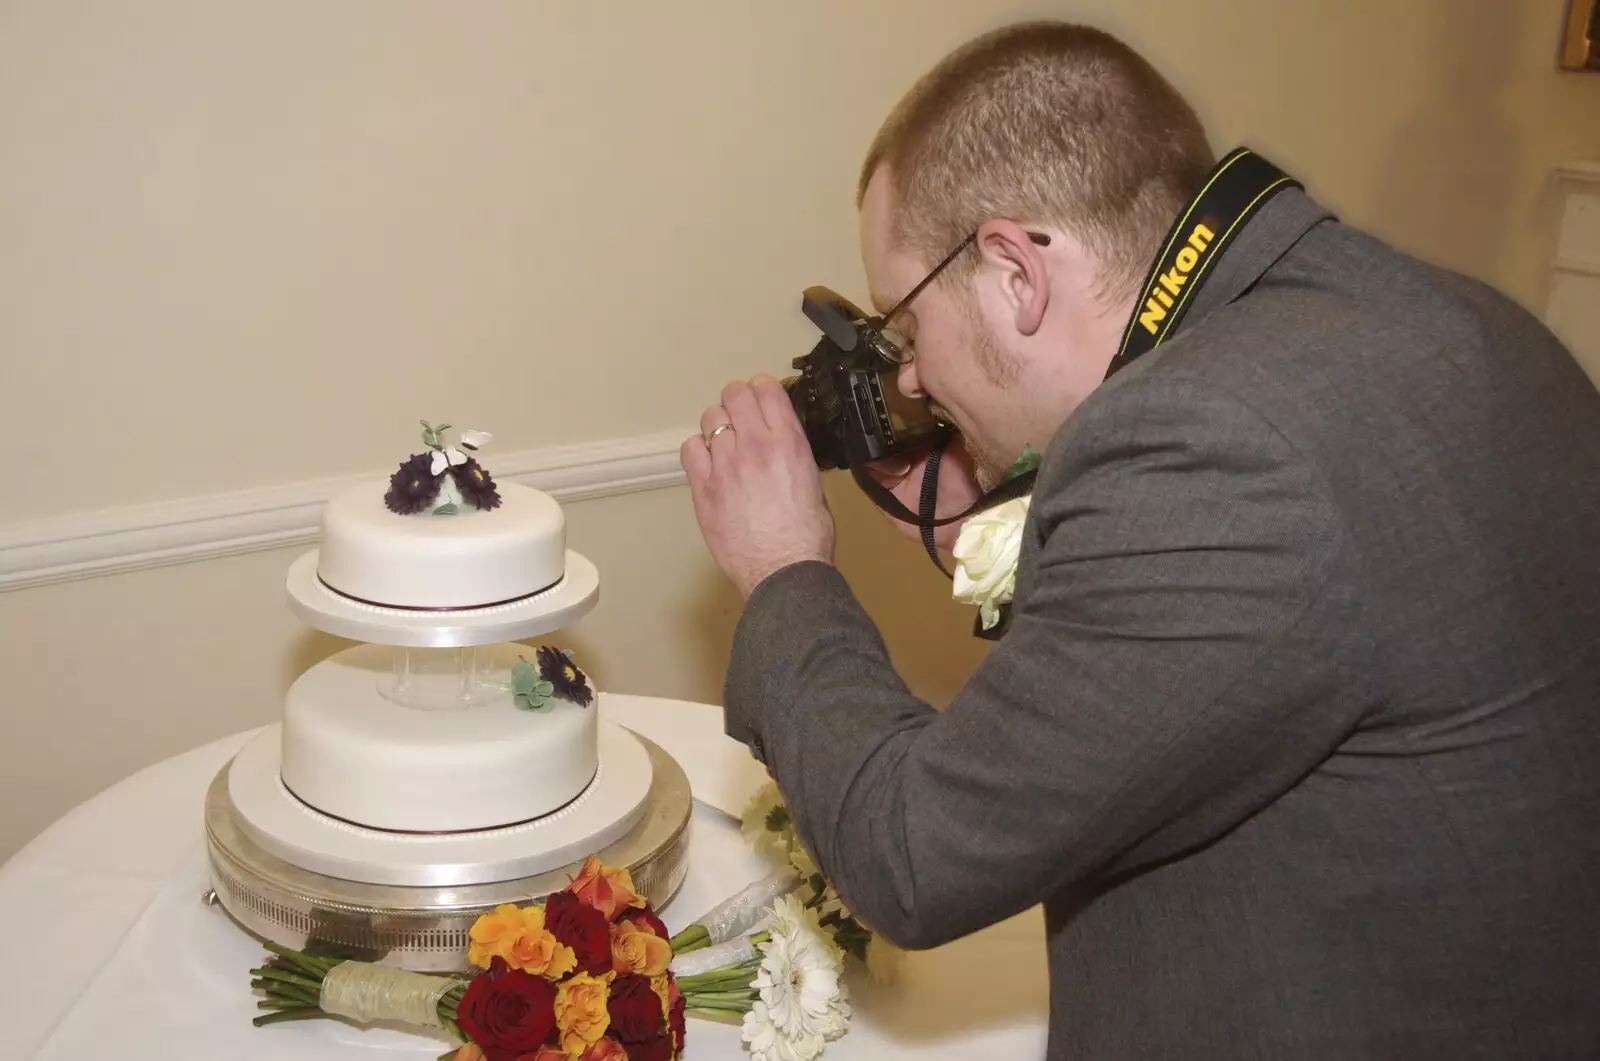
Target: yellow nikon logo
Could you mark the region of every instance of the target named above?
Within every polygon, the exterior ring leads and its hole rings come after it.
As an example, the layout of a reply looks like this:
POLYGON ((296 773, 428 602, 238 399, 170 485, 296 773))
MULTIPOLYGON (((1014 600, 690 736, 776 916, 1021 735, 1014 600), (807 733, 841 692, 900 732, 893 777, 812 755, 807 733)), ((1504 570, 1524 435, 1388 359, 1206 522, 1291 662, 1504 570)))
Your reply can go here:
POLYGON ((1185 246, 1178 252, 1173 268, 1158 277, 1158 283, 1138 319, 1150 334, 1157 335, 1159 322, 1166 318, 1168 309, 1173 307, 1175 297, 1180 296, 1187 281, 1214 237, 1214 233, 1205 224, 1196 224, 1189 236, 1185 246))

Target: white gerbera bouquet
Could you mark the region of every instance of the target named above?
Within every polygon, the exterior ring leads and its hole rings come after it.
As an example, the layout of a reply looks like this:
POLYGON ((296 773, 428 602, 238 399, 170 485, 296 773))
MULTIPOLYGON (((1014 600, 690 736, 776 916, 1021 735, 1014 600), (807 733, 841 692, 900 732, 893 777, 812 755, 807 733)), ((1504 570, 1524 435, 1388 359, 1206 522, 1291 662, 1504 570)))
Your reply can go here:
POLYGON ((778 786, 769 780, 748 802, 741 820, 742 835, 774 864, 774 871, 717 906, 672 938, 672 972, 688 1001, 688 1011, 704 1016, 738 1017, 754 1061, 815 1061, 828 1043, 846 1034, 851 1014, 845 975, 849 962, 857 962, 874 981, 886 982, 895 975, 900 952, 855 918, 798 838, 778 786))

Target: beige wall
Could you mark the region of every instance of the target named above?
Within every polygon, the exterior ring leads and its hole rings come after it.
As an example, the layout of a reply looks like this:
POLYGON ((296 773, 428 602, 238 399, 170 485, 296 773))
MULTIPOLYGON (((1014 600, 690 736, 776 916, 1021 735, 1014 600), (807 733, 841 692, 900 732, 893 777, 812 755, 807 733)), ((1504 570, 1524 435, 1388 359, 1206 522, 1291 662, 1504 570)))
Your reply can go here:
MULTIPOLYGON (((1194 97, 1220 148, 1245 140, 1290 168, 1345 218, 1541 306, 1552 231, 1546 173, 1562 159, 1600 157, 1600 77, 1553 71, 1564 0, 1350 0, 1337 4, 1228 0, 1181 4, 814 0, 802 4, 369 0, 212 3, 19 0, 0 6, 0 405, 11 485, 1 522, 384 469, 411 445, 421 416, 489 428, 508 451, 687 428, 727 377, 782 369, 812 341, 796 309, 801 287, 823 281, 860 294, 851 193, 858 159, 883 112, 924 66, 971 33, 1025 15, 1080 17, 1127 35, 1194 97)), ((73 804, 130 771, 209 738, 272 719, 287 682, 337 643, 299 628, 283 604, 282 579, 290 549, 0 594, 0 858, 73 804)), ((573 542, 602 567, 603 603, 571 636, 605 688, 715 701, 736 605, 705 560, 684 490, 675 488, 573 504, 573 542)), ((939 577, 842 483, 833 484, 846 538, 841 558, 916 689, 945 700, 982 652, 939 577)))

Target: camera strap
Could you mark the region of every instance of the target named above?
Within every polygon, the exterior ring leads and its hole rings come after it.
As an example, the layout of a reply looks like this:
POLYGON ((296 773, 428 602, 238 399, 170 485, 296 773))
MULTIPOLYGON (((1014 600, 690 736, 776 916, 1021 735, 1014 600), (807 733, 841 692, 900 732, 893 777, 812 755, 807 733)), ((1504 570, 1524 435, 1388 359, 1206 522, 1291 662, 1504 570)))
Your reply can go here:
POLYGON ((1163 250, 1149 270, 1119 348, 1106 373, 1106 379, 1156 347, 1175 330, 1192 305, 1195 293, 1207 278, 1210 265, 1219 258, 1248 221, 1273 195, 1301 184, 1247 148, 1236 148, 1215 165, 1204 181, 1200 190, 1174 222, 1163 239, 1163 250))
POLYGON ((954 577, 943 565, 934 542, 934 531, 939 527, 962 521, 984 509, 1031 493, 1036 472, 1029 470, 997 486, 960 513, 940 519, 935 517, 939 470, 944 452, 957 433, 952 427, 942 425, 936 434, 924 468, 918 512, 911 511, 896 496, 858 465, 850 468, 854 479, 868 497, 893 518, 919 527, 923 545, 935 566, 948 577, 954 577))
MULTIPOLYGON (((1274 194, 1302 185, 1255 152, 1238 147, 1212 167, 1200 189, 1174 221, 1163 240, 1161 253, 1150 267, 1119 347, 1104 376, 1106 380, 1137 358, 1159 346, 1175 330, 1193 304, 1195 292, 1202 286, 1214 261, 1221 256, 1247 222, 1274 194)), ((892 517, 919 526, 924 547, 937 568, 950 578, 938 555, 933 533, 936 528, 964 520, 982 510, 1032 492, 1036 471, 1029 470, 1004 481, 961 513, 941 519, 935 518, 939 469, 944 451, 956 432, 947 426, 937 433, 924 470, 918 512, 913 513, 886 488, 858 466, 850 470, 865 494, 892 517)))

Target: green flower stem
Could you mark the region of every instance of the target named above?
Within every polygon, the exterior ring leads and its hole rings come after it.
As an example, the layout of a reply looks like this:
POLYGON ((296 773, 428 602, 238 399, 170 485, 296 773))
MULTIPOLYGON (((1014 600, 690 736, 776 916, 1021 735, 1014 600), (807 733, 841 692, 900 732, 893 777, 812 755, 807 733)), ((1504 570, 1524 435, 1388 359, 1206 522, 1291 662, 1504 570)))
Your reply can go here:
POLYGON ((753 1010, 753 1002, 741 1005, 729 1004, 701 1004, 691 1005, 686 1003, 685 1013, 714 1018, 725 1017, 731 1015, 748 1013, 753 1010))
POLYGON ((335 966, 344 962, 340 960, 321 959, 268 942, 264 945, 269 951, 285 961, 294 965, 315 978, 321 979, 335 966))
POLYGON ((312 979, 290 968, 269 965, 263 968, 262 972, 264 976, 269 973, 275 974, 275 978, 267 982, 281 984, 294 984, 311 992, 320 994, 323 983, 322 979, 312 979))
POLYGON ((311 991, 274 980, 259 979, 250 981, 252 988, 263 991, 270 997, 296 1000, 308 1005, 320 1005, 320 993, 311 991))
POLYGON ((683 992, 687 1004, 701 1005, 725 1003, 737 1003, 753 1001, 756 996, 755 992, 747 988, 743 990, 736 990, 705 992, 683 992))
POLYGON ((455 1018, 450 1018, 445 1021, 445 1027, 448 1033, 458 1041, 464 1043, 467 1041, 467 1037, 462 1033, 455 1018))
POLYGON ((301 1010, 286 1010, 260 1016, 253 1019, 252 1024, 258 1027, 262 1027, 271 1024, 289 1021, 310 1019, 324 1018, 328 1015, 319 1010, 308 1009, 301 1010))
POLYGON ((725 972, 719 971, 689 978, 678 979, 677 983, 680 991, 685 993, 704 990, 724 986, 748 986, 757 971, 757 967, 742 967, 725 972))
POLYGON ((268 992, 268 1000, 286 1002, 301 1006, 320 1008, 320 1000, 307 994, 296 992, 268 992))
POLYGON ((735 981, 695 986, 687 989, 679 988, 684 997, 692 999, 701 999, 714 998, 726 995, 749 995, 752 990, 750 979, 735 981))
POLYGON ((740 976, 730 977, 722 979, 701 981, 686 985, 679 983, 679 991, 685 994, 710 992, 743 989, 748 988, 754 979, 754 974, 746 974, 740 976))
POLYGON ((690 983, 729 976, 744 971, 753 971, 759 968, 761 962, 759 958, 753 958, 746 961, 709 970, 705 972, 686 976, 679 976, 675 978, 679 984, 690 983))
POLYGON ((321 988, 321 982, 293 974, 269 968, 250 969, 251 974, 265 979, 278 981, 308 990, 320 996, 321 988))
POLYGON ((707 929, 704 925, 694 924, 689 926, 671 938, 669 943, 674 954, 685 953, 703 946, 709 945, 709 934, 707 929))

